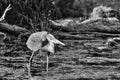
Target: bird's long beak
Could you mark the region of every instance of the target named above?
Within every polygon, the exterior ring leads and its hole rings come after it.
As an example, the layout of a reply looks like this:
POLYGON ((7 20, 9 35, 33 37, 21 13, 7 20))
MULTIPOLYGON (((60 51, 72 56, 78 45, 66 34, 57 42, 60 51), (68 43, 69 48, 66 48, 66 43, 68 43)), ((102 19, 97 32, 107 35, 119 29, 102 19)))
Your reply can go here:
POLYGON ((59 44, 65 46, 65 44, 60 41, 53 36, 52 34, 48 34, 47 37, 48 41, 52 42, 56 44, 59 44))
POLYGON ((66 45, 62 42, 56 39, 54 42, 55 44, 59 44, 64 46, 66 45))

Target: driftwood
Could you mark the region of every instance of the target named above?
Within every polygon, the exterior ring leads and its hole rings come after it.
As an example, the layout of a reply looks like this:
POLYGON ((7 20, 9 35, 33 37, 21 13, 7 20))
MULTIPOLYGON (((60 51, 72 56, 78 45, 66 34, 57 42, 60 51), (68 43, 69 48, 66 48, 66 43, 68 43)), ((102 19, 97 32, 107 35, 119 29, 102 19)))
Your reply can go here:
POLYGON ((0 23, 1 21, 0 26, 0 32, 2 32, 6 33, 10 35, 12 34, 13 35, 18 35, 22 33, 28 32, 28 30, 24 28, 14 25, 11 25, 6 23, 2 23, 3 20, 5 20, 5 16, 7 12, 8 11, 12 9, 11 4, 9 4, 7 8, 5 10, 3 14, 0 19, 0 23))
POLYGON ((0 21, 3 21, 5 18, 5 16, 7 12, 8 11, 12 9, 12 7, 10 7, 11 5, 10 3, 7 8, 5 10, 1 18, 0 17, 0 21))
POLYGON ((72 33, 75 34, 81 34, 79 33, 83 34, 87 34, 90 35, 88 34, 93 34, 93 37, 120 37, 120 34, 112 34, 108 33, 96 32, 82 32, 78 33, 72 33))
MULTIPOLYGON (((104 19, 95 19, 97 20, 87 21, 88 22, 81 24, 82 23, 78 23, 72 22, 66 25, 62 26, 61 26, 54 24, 55 23, 57 22, 55 20, 54 23, 53 22, 52 20, 51 22, 51 26, 52 24, 51 28, 53 28, 55 30, 59 30, 67 32, 98 32, 109 33, 113 33, 111 34, 116 33, 120 33, 120 25, 119 21, 104 19)), ((59 23, 57 24, 61 24, 63 23, 59 23)))
POLYGON ((19 34, 28 32, 28 30, 24 28, 14 25, 12 25, 4 23, 0 23, 0 32, 2 32, 12 35, 19 35, 19 34))
MULTIPOLYGON (((26 29, 15 25, 11 25, 6 23, 0 23, 0 30, 1 34, 2 32, 6 35, 6 34, 14 38, 15 37, 17 37, 18 40, 21 40, 22 38, 22 36, 27 35, 29 33, 30 35, 30 32, 26 29)), ((17 45, 19 41, 15 42, 15 44, 11 47, 12 48, 5 51, 6 54, 12 52, 15 48, 17 45)), ((3 41, 4 39, 0 39, 0 41, 3 41)), ((2 33, 1 36, 0 37, 2 38, 2 33)), ((4 36, 4 35, 3 34, 3 36, 4 36)), ((7 36, 5 36, 5 37, 6 37, 7 36)))
POLYGON ((119 13, 115 10, 110 7, 106 7, 106 6, 101 5, 99 6, 94 8, 92 12, 91 13, 90 17, 86 20, 82 21, 80 19, 82 18, 75 19, 77 20, 73 19, 64 19, 58 20, 52 21, 54 20, 49 20, 52 26, 50 27, 53 28, 55 30, 61 30, 67 32, 96 32, 111 33, 120 33, 120 27, 119 18, 115 16, 117 15, 118 17, 119 15, 119 13))
POLYGON ((96 38, 92 37, 88 37, 77 35, 73 35, 66 33, 59 33, 61 32, 57 33, 57 36, 59 36, 59 38, 64 39, 68 39, 75 40, 73 39, 78 40, 76 39, 80 40, 78 39, 83 40, 92 40, 96 38))
MULTIPOLYGON (((86 35, 86 37, 75 35, 73 35, 65 33, 60 33, 56 35, 59 35, 59 37, 67 39, 88 39, 88 40, 91 39, 93 39, 93 37, 98 36, 113 37, 117 37, 117 36, 119 37, 120 35, 118 34, 113 34, 113 31, 115 33, 120 33, 119 26, 120 25, 119 22, 117 26, 117 24, 113 24, 113 26, 108 26, 108 24, 110 25, 109 23, 105 24, 105 21, 103 25, 102 23, 103 23, 102 20, 98 21, 92 23, 80 24, 76 24, 68 26, 63 26, 65 27, 61 26, 52 26, 50 27, 57 30, 61 30, 66 32, 66 31, 74 33, 78 34, 77 33, 92 34, 94 35, 90 38, 89 36, 89 39, 88 38, 86 35), (110 34, 111 32, 112 34, 110 34), (103 32, 105 33, 102 33, 103 32), (106 33, 107 32, 109 33, 106 33)), ((13 35, 18 35, 22 33, 26 33, 30 31, 25 28, 20 27, 15 25, 12 25, 4 23, 0 23, 0 32, 2 32, 13 35)))

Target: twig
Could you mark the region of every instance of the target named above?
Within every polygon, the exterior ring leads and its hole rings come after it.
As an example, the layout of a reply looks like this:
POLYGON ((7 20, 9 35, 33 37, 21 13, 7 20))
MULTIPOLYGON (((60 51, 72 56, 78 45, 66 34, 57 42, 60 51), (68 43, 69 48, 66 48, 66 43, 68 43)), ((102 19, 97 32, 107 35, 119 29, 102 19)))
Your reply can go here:
POLYGON ((5 18, 6 12, 10 10, 11 9, 13 8, 11 6, 10 8, 11 4, 9 4, 7 8, 5 10, 1 18, 0 17, 0 21, 3 21, 5 18))

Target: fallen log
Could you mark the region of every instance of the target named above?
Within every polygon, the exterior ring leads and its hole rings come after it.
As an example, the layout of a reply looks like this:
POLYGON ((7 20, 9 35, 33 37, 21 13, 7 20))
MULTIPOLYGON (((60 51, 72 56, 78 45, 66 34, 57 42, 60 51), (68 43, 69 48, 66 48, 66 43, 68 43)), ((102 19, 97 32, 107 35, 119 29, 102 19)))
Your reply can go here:
POLYGON ((94 34, 94 37, 120 37, 120 34, 113 34, 107 33, 95 32, 84 32, 84 34, 94 34))
MULTIPOLYGON (((6 23, 0 23, 0 32, 2 32, 8 35, 12 38, 13 38, 13 39, 17 37, 18 40, 21 40, 23 35, 27 35, 28 32, 30 34, 29 30, 28 30, 25 28, 20 27, 15 25, 11 25, 6 23)), ((7 53, 5 54, 12 52, 15 48, 17 45, 19 41, 15 42, 15 43, 11 48, 6 50, 4 53, 7 53)))
POLYGON ((0 32, 3 32, 10 35, 19 35, 19 34, 28 32, 30 31, 25 28, 20 27, 15 25, 11 25, 6 23, 0 23, 0 32))
POLYGON ((60 24, 65 23, 66 22, 60 21, 60 23, 58 23, 58 19, 57 22, 55 20, 53 24, 53 21, 49 23, 51 23, 51 27, 53 30, 60 30, 65 32, 102 32, 102 33, 111 33, 112 35, 113 33, 120 33, 120 24, 119 21, 109 20, 108 19, 96 19, 97 20, 89 21, 85 23, 76 23, 76 21, 72 21, 70 23, 66 24, 64 26, 60 26, 60 24), (54 23, 57 23, 57 24, 54 24, 54 23), (59 24, 59 25, 56 25, 59 24))
POLYGON ((63 39, 76 40, 94 40, 96 38, 94 37, 89 37, 77 35, 73 35, 66 33, 64 33, 60 32, 55 35, 59 36, 59 38, 63 39))

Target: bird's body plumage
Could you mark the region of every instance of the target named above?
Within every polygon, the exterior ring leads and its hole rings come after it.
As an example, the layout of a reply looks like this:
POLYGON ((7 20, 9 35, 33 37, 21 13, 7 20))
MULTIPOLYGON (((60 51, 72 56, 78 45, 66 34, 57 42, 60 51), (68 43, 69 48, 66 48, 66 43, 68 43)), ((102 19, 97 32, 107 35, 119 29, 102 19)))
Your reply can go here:
POLYGON ((35 51, 36 51, 42 48, 42 42, 46 40, 46 37, 48 33, 49 32, 43 31, 39 32, 37 32, 30 35, 30 37, 29 37, 27 42, 26 43, 27 46, 30 50, 35 51))

